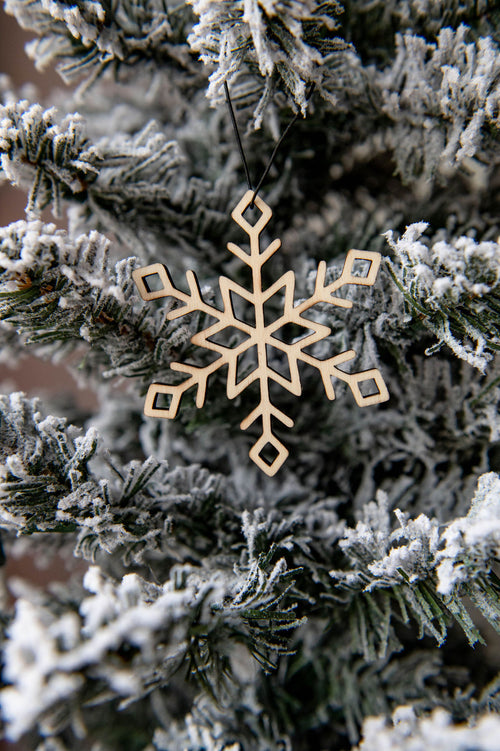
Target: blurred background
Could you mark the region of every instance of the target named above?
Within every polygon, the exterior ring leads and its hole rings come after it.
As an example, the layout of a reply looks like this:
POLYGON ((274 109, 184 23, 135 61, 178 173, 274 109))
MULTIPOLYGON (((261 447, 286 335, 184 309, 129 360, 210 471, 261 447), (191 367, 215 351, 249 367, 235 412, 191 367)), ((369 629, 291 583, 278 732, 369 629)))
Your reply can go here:
MULTIPOLYGON (((63 365, 57 366, 28 356, 15 365, 5 361, 4 353, 0 352, 0 393, 22 390, 31 396, 43 396, 48 393, 57 394, 73 400, 84 409, 93 403, 94 397, 89 391, 79 389, 75 381, 63 365)), ((36 84, 38 101, 43 104, 45 99, 49 100, 49 90, 63 85, 61 79, 53 70, 39 73, 24 51, 25 44, 33 38, 33 34, 24 32, 13 18, 6 14, 0 1, 0 74, 7 74, 17 90, 25 83, 36 84)), ((0 573, 0 595, 12 600, 11 595, 6 591, 4 582, 8 578, 19 576, 37 585, 44 586, 50 581, 61 581, 69 576, 64 560, 54 559, 48 566, 21 550, 14 557, 10 556, 0 573)), ((5 226, 12 222, 25 219, 26 194, 0 181, 0 226, 5 226)), ((0 751, 25 751, 26 747, 21 744, 13 744, 0 740, 0 751)), ((44 221, 55 221, 48 210, 43 216, 44 221)), ((64 221, 59 220, 59 225, 64 226, 64 221)))
MULTIPOLYGON (((15 19, 6 14, 0 0, 0 74, 7 74, 17 89, 28 82, 36 85, 39 102, 48 97, 52 88, 64 86, 62 80, 53 69, 40 73, 24 51, 25 44, 33 38, 32 32, 24 32, 15 19)), ((46 390, 71 393, 82 407, 89 405, 90 393, 78 388, 74 380, 64 367, 34 359, 28 356, 21 363, 14 367, 4 360, 0 351, 0 382, 2 393, 15 390, 22 390, 33 396, 42 396, 46 390)), ((0 226, 5 226, 11 222, 24 219, 25 215, 26 194, 22 191, 11 187, 8 183, 0 181, 0 226)), ((48 210, 43 217, 45 221, 51 222, 56 221, 48 210)), ((58 221, 63 227, 65 222, 58 221)))
MULTIPOLYGON (((43 74, 37 71, 33 63, 24 52, 24 45, 34 36, 22 30, 15 19, 5 13, 2 2, 0 6, 0 74, 7 74, 17 88, 25 83, 34 83, 42 95, 46 95, 54 85, 58 85, 61 80, 54 71, 48 71, 43 74)), ((11 222, 24 217, 25 196, 23 192, 12 188, 8 184, 0 183, 0 213, 1 227, 11 222)))

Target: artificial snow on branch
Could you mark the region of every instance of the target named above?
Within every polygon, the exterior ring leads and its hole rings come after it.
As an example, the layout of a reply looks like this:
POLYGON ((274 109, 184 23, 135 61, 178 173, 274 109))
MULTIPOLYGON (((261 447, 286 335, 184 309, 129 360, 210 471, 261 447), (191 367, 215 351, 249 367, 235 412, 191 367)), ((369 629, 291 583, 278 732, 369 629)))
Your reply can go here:
POLYGON ((419 176, 429 179, 440 172, 449 174, 463 163, 477 156, 485 162, 481 152, 490 153, 495 162, 498 151, 498 132, 500 97, 500 49, 493 39, 486 37, 473 41, 468 27, 462 25, 456 30, 446 28, 441 30, 435 43, 428 43, 424 38, 409 32, 396 38, 396 57, 391 66, 374 77, 380 93, 381 111, 394 123, 389 133, 389 139, 399 171, 407 182, 419 176))
MULTIPOLYGON (((179 500, 183 498, 201 505, 218 498, 220 493, 218 480, 205 471, 178 469, 170 472, 166 463, 151 458, 143 462, 135 460, 124 466, 100 446, 96 429, 91 426, 85 434, 62 418, 41 415, 39 402, 16 393, 8 397, 0 397, 2 478, 0 488, 1 526, 6 530, 20 534, 77 531, 76 548, 78 554, 90 560, 104 552, 110 554, 117 551, 128 560, 140 561, 143 554, 154 555, 155 551, 162 551, 167 560, 176 559, 175 546, 185 547, 180 528, 187 524, 179 500), (168 520, 170 513, 176 513, 177 543, 171 540, 168 520), (171 546, 167 555, 167 544, 170 539, 171 546)), ((233 514, 228 514, 228 527, 234 526, 233 514)))
POLYGON ((428 716, 419 716, 410 705, 396 708, 390 721, 383 717, 371 717, 366 719, 363 725, 363 739, 355 751, 384 751, 388 749, 394 751, 430 751, 440 751, 444 748, 448 751, 498 751, 500 744, 498 740, 500 729, 500 718, 495 713, 486 713, 479 717, 476 723, 471 726, 465 723, 454 724, 450 713, 438 707, 428 716))
POLYGON ((190 28, 192 15, 187 5, 179 3, 171 7, 163 0, 156 0, 146 3, 136 1, 115 4, 95 1, 70 6, 60 0, 45 1, 41 0, 5 0, 6 11, 15 17, 23 28, 34 31, 41 37, 28 46, 29 54, 35 61, 38 68, 43 69, 55 61, 59 72, 67 82, 86 76, 92 81, 98 78, 110 65, 130 67, 142 62, 163 65, 172 65, 192 74, 194 68, 185 39, 185 27, 190 28))
POLYGON ((98 567, 90 567, 84 578, 84 588, 92 593, 81 601, 78 613, 69 607, 62 615, 27 599, 17 600, 16 614, 9 628, 9 641, 5 653, 5 678, 10 684, 1 694, 4 717, 8 724, 8 738, 15 740, 39 723, 47 735, 59 725, 62 704, 69 702, 75 708, 83 702, 83 708, 119 698, 123 708, 170 684, 181 670, 187 669, 194 684, 212 696, 224 694, 224 685, 231 673, 231 657, 238 645, 245 647, 264 668, 273 669, 273 655, 287 652, 286 633, 301 624, 287 593, 293 583, 293 571, 288 570, 283 557, 271 565, 271 556, 252 558, 251 551, 246 563, 235 571, 227 567, 176 565, 163 585, 154 584, 135 574, 127 574, 118 582, 104 575, 98 567), (82 680, 85 675, 93 690, 82 680))
POLYGON ((448 239, 444 233, 437 234, 431 241, 423 236, 428 224, 422 222, 410 225, 399 239, 394 240, 392 231, 386 234, 389 244, 397 255, 400 267, 388 261, 392 277, 402 292, 409 312, 431 331, 438 339, 438 344, 429 351, 435 351, 446 344, 459 357, 482 372, 500 349, 500 245, 498 241, 478 241, 469 236, 448 239))
POLYGON ((26 344, 47 356, 60 357, 79 347, 83 356, 82 371, 99 379, 118 375, 141 378, 161 364, 171 348, 181 346, 190 336, 189 328, 170 324, 167 333, 165 316, 159 311, 150 315, 138 309, 131 274, 138 263, 132 257, 113 264, 108 259, 110 241, 95 231, 72 242, 65 231, 37 220, 16 222, 0 230, 0 319, 9 325, 2 334, 9 339, 9 330, 15 329, 20 336, 17 354, 21 355, 26 344))
POLYGON ((185 161, 175 141, 169 141, 155 122, 150 122, 134 135, 115 133, 92 145, 86 136, 83 119, 77 114, 69 115, 59 123, 56 109, 45 110, 39 105, 21 101, 0 106, 0 150, 2 171, 12 184, 29 190, 27 211, 33 213, 51 205, 55 215, 60 215, 62 199, 81 207, 80 211, 92 217, 93 227, 111 231, 136 252, 138 238, 142 252, 146 254, 151 241, 163 242, 166 234, 170 243, 178 248, 205 249, 211 238, 219 234, 228 223, 225 211, 227 180, 224 175, 214 186, 208 186, 206 181, 184 174, 181 168, 185 161))
POLYGON ((482 638, 461 599, 467 594, 491 624, 500 632, 500 610, 497 600, 500 582, 491 565, 500 552, 500 527, 495 522, 499 504, 492 499, 499 486, 499 477, 492 472, 481 477, 468 517, 454 521, 443 533, 437 521, 421 514, 414 520, 395 510, 401 528, 391 531, 386 495, 380 491, 376 503, 367 504, 355 529, 348 529, 340 544, 350 563, 351 569, 344 571, 333 570, 330 574, 345 594, 345 603, 352 602, 352 646, 359 645, 366 659, 374 659, 377 654, 384 655, 391 636, 390 622, 395 612, 400 610, 396 618, 407 624, 412 619, 418 623, 420 636, 431 635, 441 644, 445 639, 450 615, 461 625, 471 645, 482 638), (469 519, 475 521, 470 537, 458 540, 459 530, 468 526, 469 519))
MULTIPOLYGON (((143 465, 134 461, 126 468, 116 467, 111 461, 109 478, 93 474, 89 462, 96 450, 97 436, 92 430, 84 437, 78 437, 73 428, 60 419, 41 417, 36 405, 16 395, 2 399, 3 450, 2 517, 4 528, 23 532, 80 530, 78 547, 86 557, 92 557, 99 548, 109 552, 120 549, 137 560, 168 545, 168 531, 161 519, 171 505, 177 476, 167 472, 166 465, 150 460, 143 465), (40 492, 41 476, 46 484, 49 470, 52 478, 46 493, 40 492)), ((460 623, 472 644, 480 637, 460 599, 467 593, 495 627, 499 619, 493 594, 497 581, 490 564, 498 549, 498 530, 487 523, 476 525, 477 534, 469 545, 475 545, 473 553, 455 551, 456 564, 451 557, 451 540, 458 523, 448 532, 438 533, 438 522, 422 515, 412 522, 398 510, 400 528, 391 533, 386 495, 380 492, 377 505, 369 503, 357 528, 346 531, 340 546, 350 562, 351 570, 330 572, 346 595, 345 606, 353 601, 359 639, 353 636, 354 642, 362 645, 367 660, 387 650, 393 611, 401 611, 396 617, 404 622, 416 619, 422 636, 426 632, 442 642, 446 634, 448 620, 452 615, 460 623), (373 612, 384 614, 381 630, 373 620, 373 612), (447 584, 433 582, 436 576, 447 577, 447 584), (454 585, 449 584, 454 570, 455 574, 454 585)), ((473 517, 485 519, 486 508, 491 517, 493 475, 487 475, 478 487, 473 504, 473 517)), ((266 525, 256 521, 245 525, 251 557, 255 557, 255 534, 258 529, 262 544, 266 525)), ((293 563, 296 569, 310 567, 299 546, 293 563)), ((174 545, 182 545, 180 517, 174 545)), ((268 556, 270 548, 263 546, 261 555, 268 556)), ((328 567, 328 557, 322 565, 328 567)))
MULTIPOLYGON (((385 494, 366 508, 355 529, 347 527, 323 500, 313 499, 269 512, 240 513, 233 505, 230 484, 196 467, 169 470, 164 461, 133 462, 125 467, 101 448, 94 428, 85 435, 59 418, 41 416, 38 404, 16 395, 1 400, 3 463, 1 489, 2 527, 10 532, 76 532, 76 554, 106 562, 114 555, 150 573, 152 565, 165 584, 153 584, 141 575, 126 575, 120 582, 94 569, 94 596, 81 600, 80 613, 60 603, 21 600, 9 633, 6 675, 11 684, 3 698, 12 739, 40 721, 47 734, 59 732, 61 701, 75 706, 115 699, 125 707, 161 687, 176 685, 181 667, 189 665, 195 681, 211 696, 222 691, 234 644, 242 644, 267 671, 276 666, 274 655, 298 648, 301 662, 317 666, 322 641, 302 643, 327 624, 328 654, 343 655, 342 665, 331 664, 339 688, 324 699, 333 706, 346 689, 357 658, 377 669, 366 674, 357 689, 364 711, 348 703, 343 710, 351 730, 369 708, 374 683, 395 650, 399 650, 398 624, 415 625, 442 643, 450 620, 455 617, 472 643, 480 637, 462 602, 467 594, 494 626, 498 626, 497 581, 491 569, 499 545, 498 528, 490 523, 496 512, 495 490, 500 480, 492 474, 481 477, 469 517, 475 521, 469 537, 459 534, 468 527, 466 520, 456 520, 441 531, 436 520, 421 515, 413 521, 398 511, 400 528, 392 531, 385 494), (306 616, 309 630, 298 629, 299 642, 289 644, 289 632, 299 627, 306 616), (33 630, 37 633, 35 654, 27 655, 23 639, 33 640, 33 630), (314 581, 318 604, 304 593, 307 581, 314 581), (29 711, 20 699, 29 686, 29 711), (226 551, 237 550, 237 567, 226 551)), ((407 696, 404 678, 408 672, 402 664, 399 697, 407 696)))
POLYGON ((91 147, 84 135, 82 118, 77 114, 69 115, 57 124, 55 107, 45 110, 38 104, 31 105, 26 100, 0 107, 0 143, 1 167, 4 174, 13 184, 30 189, 27 206, 29 212, 44 208, 53 201, 56 215, 60 213, 60 199, 76 196, 81 200, 85 196, 88 185, 94 181, 98 174, 100 157, 96 149, 91 147))
MULTIPOLYGON (((57 390, 45 406, 16 392, 0 398, 0 562, 0 621, 4 683, 0 696, 6 737, 37 751, 346 751, 470 751, 499 751, 500 675, 494 630, 500 631, 500 462, 500 381, 494 357, 500 345, 499 148, 500 118, 500 13, 494 0, 236 0, 95 0, 5 0, 6 9, 36 36, 27 49, 40 68, 53 63, 67 82, 81 85, 44 94, 28 84, 18 90, 0 73, 0 178, 27 191, 27 217, 0 230, 0 362, 23 367, 26 353, 70 368, 98 397, 92 407, 57 390), (228 213, 247 188, 222 90, 228 82, 253 185, 269 167, 257 199, 273 207, 273 226, 261 227, 262 267, 244 262, 257 237, 242 240, 228 213), (288 461, 270 478, 247 459, 247 438, 256 445, 265 430, 250 412, 262 393, 269 388, 265 402, 296 423, 286 435, 273 423, 272 437, 288 444, 288 461), (372 410, 359 410, 347 390, 359 373, 382 372, 391 398, 372 410), (141 414, 144 395, 154 379, 165 381, 164 394, 186 392, 176 420, 158 420, 141 414), (263 379, 254 380, 253 331, 269 334, 263 379), (208 374, 211 398, 198 411, 186 378, 208 374), (366 270, 351 266, 386 254, 375 286, 359 286, 366 270), (10 574, 25 560, 51 583, 37 587, 10 574), (328 370, 334 357, 351 349, 358 354, 339 368, 333 402, 328 370), (173 300, 142 303, 132 285, 140 264, 146 300, 167 292, 173 300), (68 221, 67 231, 42 221, 42 210, 68 221), (223 356, 225 337, 251 336, 223 356), (346 256, 350 282, 337 293, 346 256), (246 351, 239 381, 236 356, 246 351), (237 427, 249 414, 247 435, 237 427)), ((1 392, 13 391, 7 371, 1 392)), ((253 226, 252 201, 243 218, 253 226)))
POLYGON ((340 3, 315 1, 282 3, 275 0, 260 2, 256 0, 229 2, 225 0, 210 3, 206 0, 189 0, 199 20, 187 38, 192 50, 198 53, 205 64, 218 66, 211 75, 207 95, 214 104, 222 101, 224 97, 223 83, 233 84, 244 71, 259 72, 262 82, 262 92, 254 114, 256 127, 260 127, 266 105, 271 99, 275 88, 284 90, 305 117, 307 106, 307 85, 314 82, 322 92, 322 81, 327 72, 328 55, 334 51, 344 49, 348 46, 335 32, 338 28, 338 17, 342 10, 340 3))

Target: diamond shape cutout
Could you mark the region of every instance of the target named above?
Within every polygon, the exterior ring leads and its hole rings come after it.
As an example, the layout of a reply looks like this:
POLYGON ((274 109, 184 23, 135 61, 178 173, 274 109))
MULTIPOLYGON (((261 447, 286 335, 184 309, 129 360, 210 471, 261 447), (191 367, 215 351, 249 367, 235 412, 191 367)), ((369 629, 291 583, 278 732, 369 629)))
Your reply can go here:
POLYGON ((378 369, 372 369, 360 372, 349 375, 349 384, 356 402, 360 407, 373 405, 388 400, 389 396, 387 388, 380 372, 378 369), (369 381, 373 381, 377 390, 366 395, 361 392, 360 385, 369 381))
POLYGON ((149 388, 146 397, 144 409, 144 415, 152 417, 162 417, 170 419, 175 418, 180 404, 181 394, 175 385, 160 384, 153 383, 149 388), (166 403, 168 406, 161 406, 166 403))
POLYGON ((272 434, 267 439, 263 434, 250 450, 249 455, 254 462, 269 476, 275 475, 285 461, 289 454, 285 446, 272 434), (270 462, 266 460, 270 448, 276 452, 275 458, 270 462))
POLYGON ((341 278, 343 284, 353 284, 367 286, 372 286, 376 279, 380 264, 380 255, 369 251, 350 249, 346 257, 342 273, 341 278), (359 267, 359 262, 370 263, 365 274, 361 276, 354 275, 355 264, 359 267))
POLYGON ((272 215, 272 211, 268 205, 257 195, 254 199, 252 191, 247 191, 241 200, 232 212, 231 215, 234 221, 250 236, 258 236, 262 231, 269 221, 272 215), (245 212, 252 203, 260 211, 260 215, 254 223, 250 223, 244 216, 245 212))
POLYGON ((143 268, 137 269, 132 272, 132 277, 143 300, 147 301, 172 295, 175 289, 171 278, 167 268, 162 263, 155 263, 143 268))

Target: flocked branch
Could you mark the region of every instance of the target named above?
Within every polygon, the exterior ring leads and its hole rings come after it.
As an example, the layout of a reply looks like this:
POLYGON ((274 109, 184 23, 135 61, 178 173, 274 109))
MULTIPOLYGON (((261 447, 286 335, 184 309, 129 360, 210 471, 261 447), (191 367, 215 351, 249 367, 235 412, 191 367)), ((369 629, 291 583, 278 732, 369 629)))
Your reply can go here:
POLYGON ((180 2, 171 8, 165 0, 155 0, 146 4, 137 2, 116 5, 98 2, 70 6, 57 0, 48 4, 42 1, 7 0, 6 11, 15 16, 21 26, 25 29, 34 31, 40 38, 30 44, 28 50, 38 68, 43 69, 55 61, 58 70, 67 82, 84 77, 95 80, 109 67, 130 67, 141 63, 177 67, 188 73, 194 73, 191 57, 185 41, 186 27, 189 29, 192 16, 189 8, 180 2))
POLYGON ((180 169, 184 160, 176 143, 168 140, 154 122, 150 122, 139 132, 131 136, 117 133, 91 144, 85 133, 84 122, 78 114, 69 115, 60 122, 54 109, 44 110, 41 106, 22 101, 0 107, 0 150, 2 171, 12 184, 29 190, 27 210, 32 213, 51 205, 56 216, 61 214, 61 200, 80 206, 83 214, 92 216, 92 225, 113 232, 130 247, 136 248, 138 239, 144 254, 151 241, 159 243, 167 233, 170 243, 178 247, 206 248, 211 237, 221 232, 228 223, 225 211, 225 178, 210 188, 199 178, 188 178, 180 169))
POLYGON ((391 232, 386 236, 397 257, 399 265, 390 263, 389 267, 394 280, 402 291, 408 311, 437 337, 438 343, 431 351, 446 345, 459 357, 483 372, 500 347, 500 244, 494 240, 478 242, 472 237, 464 236, 448 240, 445 234, 433 238, 431 243, 423 234, 427 226, 424 222, 410 225, 399 239, 394 240, 391 232))
POLYGON ((131 274, 137 263, 133 257, 113 264, 109 259, 109 241, 97 232, 81 236, 75 241, 70 240, 66 232, 36 220, 13 223, 0 232, 0 319, 8 324, 1 336, 9 341, 11 329, 18 331, 17 355, 23 354, 27 345, 48 356, 61 357, 77 347, 82 357, 81 370, 91 376, 108 377, 119 375, 142 379, 154 370, 171 349, 181 345, 189 336, 189 331, 172 325, 167 330, 165 318, 160 312, 147 317, 146 311, 138 309, 131 274))

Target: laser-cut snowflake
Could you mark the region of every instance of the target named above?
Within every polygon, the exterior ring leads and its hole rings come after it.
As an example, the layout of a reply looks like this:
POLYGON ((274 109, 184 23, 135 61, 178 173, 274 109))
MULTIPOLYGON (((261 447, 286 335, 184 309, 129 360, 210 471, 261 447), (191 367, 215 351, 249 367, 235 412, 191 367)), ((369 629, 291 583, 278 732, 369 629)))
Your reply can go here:
POLYGON ((261 435, 249 451, 250 458, 269 476, 275 475, 290 453, 273 432, 272 418, 291 428, 295 422, 271 402, 269 390, 270 382, 276 383, 298 397, 302 393, 298 363, 303 362, 316 368, 321 375, 326 395, 331 400, 335 399, 332 377, 348 383, 358 406, 366 406, 385 401, 390 397, 378 368, 349 374, 337 367, 356 356, 355 350, 347 350, 323 361, 303 351, 330 334, 330 327, 302 316, 317 303, 327 303, 344 308, 351 308, 353 302, 333 295, 346 284, 370 286, 374 284, 380 264, 380 253, 352 249, 348 252, 340 278, 325 286, 326 263, 322 260, 318 267, 314 292, 309 298, 296 305, 294 300, 295 276, 293 271, 288 271, 268 289, 262 290, 262 267, 281 246, 280 239, 275 239, 262 251, 260 245, 260 235, 272 216, 271 208, 258 196, 254 202, 261 215, 252 226, 243 215, 252 203, 253 192, 249 189, 230 215, 249 237, 250 253, 233 243, 227 243, 228 250, 249 266, 252 272, 252 291, 247 289, 225 277, 218 278, 223 305, 222 311, 204 302, 194 271, 186 271, 189 294, 175 288, 167 268, 159 262, 133 271, 133 277, 142 298, 146 301, 170 296, 184 305, 166 314, 169 321, 193 312, 202 312, 215 319, 216 323, 194 335, 190 342, 220 355, 213 362, 203 368, 180 362, 171 362, 171 370, 187 374, 188 378, 176 385, 152 383, 147 393, 144 410, 146 415, 172 419, 176 416, 183 393, 196 386, 196 407, 201 408, 205 402, 208 377, 224 365, 228 365, 227 384, 227 397, 232 400, 257 380, 260 386, 260 402, 240 424, 244 431, 258 419, 262 422, 261 435), (264 317, 264 304, 280 290, 284 290, 284 313, 267 326, 264 317), (290 375, 289 379, 270 368, 267 350, 268 346, 283 351, 287 358, 290 375), (238 295, 249 303, 255 311, 255 326, 236 318, 233 306, 232 294, 238 295), (283 342, 274 335, 289 322, 310 331, 307 335, 290 343, 283 342), (240 357, 255 345, 258 360, 251 372, 239 381, 237 373, 240 357), (233 346, 215 343, 212 338, 230 328, 235 328, 247 338, 233 346), (365 276, 353 275, 353 266, 356 261, 369 261, 370 265, 365 276), (361 394, 360 385, 373 380, 377 391, 368 395, 361 394), (270 463, 262 455, 268 444, 278 453, 270 463), (158 290, 150 289, 147 279, 156 274, 162 285, 158 290), (171 398, 168 407, 158 407, 157 400, 161 394, 171 398))

